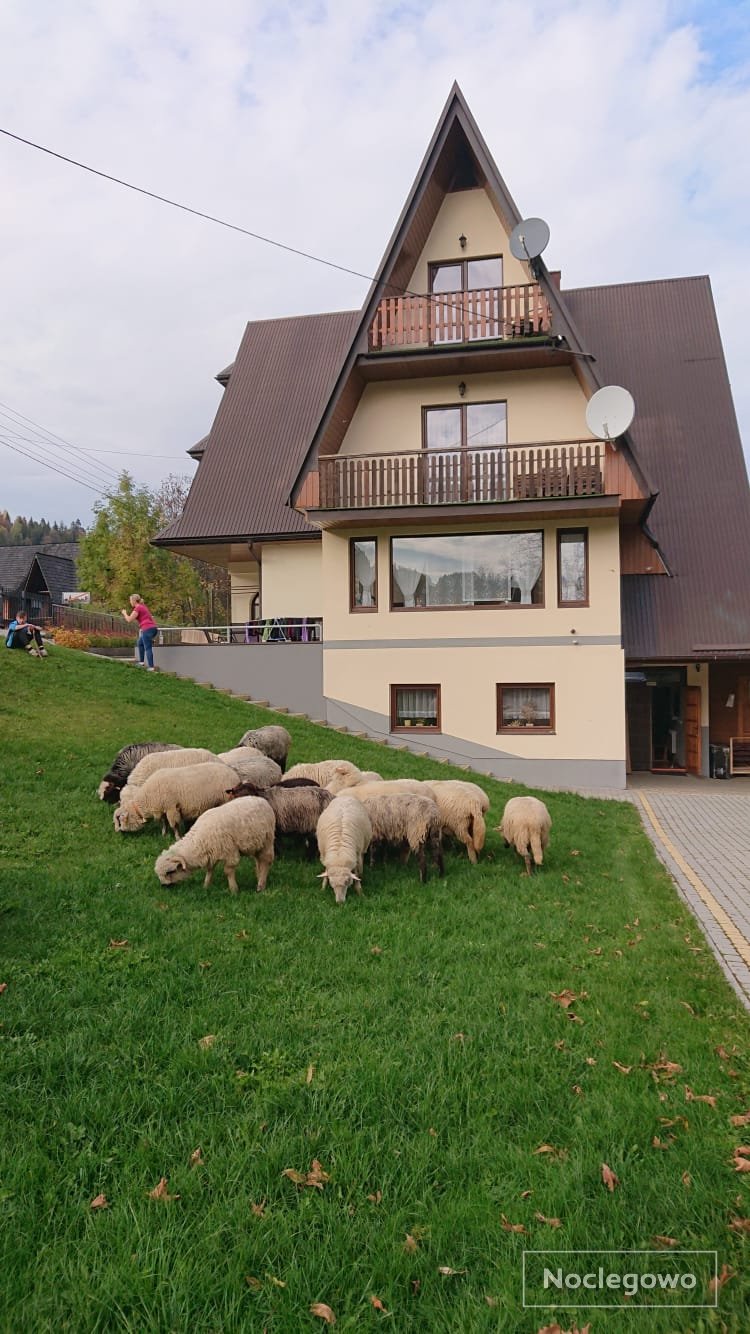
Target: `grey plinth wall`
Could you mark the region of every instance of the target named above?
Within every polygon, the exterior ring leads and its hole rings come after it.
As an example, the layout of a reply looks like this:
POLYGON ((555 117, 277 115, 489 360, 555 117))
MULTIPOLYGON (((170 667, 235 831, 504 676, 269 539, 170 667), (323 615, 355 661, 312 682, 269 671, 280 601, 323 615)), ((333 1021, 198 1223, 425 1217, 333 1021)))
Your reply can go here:
POLYGON ((288 708, 291 713, 304 713, 315 719, 324 719, 325 713, 322 686, 322 644, 282 643, 254 645, 183 645, 153 648, 155 663, 160 669, 203 682, 209 682, 219 689, 228 689, 239 695, 248 695, 258 700, 267 700, 272 706, 288 708))

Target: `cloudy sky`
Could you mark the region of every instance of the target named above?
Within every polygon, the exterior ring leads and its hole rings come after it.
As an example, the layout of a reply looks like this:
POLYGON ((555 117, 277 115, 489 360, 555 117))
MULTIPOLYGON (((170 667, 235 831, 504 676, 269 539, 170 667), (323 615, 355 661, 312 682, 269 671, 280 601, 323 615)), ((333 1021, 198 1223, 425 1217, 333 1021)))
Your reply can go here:
MULTIPOLYGON (((749 281, 750 7, 746 0, 674 0, 461 0, 291 0, 116 0, 7 0, 0 8, 0 127, 148 189, 366 274, 374 273, 454 79, 458 80, 521 213, 545 216, 553 234, 545 259, 571 286, 710 273, 745 447, 750 449, 750 398, 744 341, 749 281)), ((246 320, 360 306, 368 284, 166 207, 0 136, 0 509, 58 520, 89 519, 97 494, 126 466, 139 481, 156 485, 168 472, 193 473, 184 451, 209 430, 221 393, 213 374, 232 361, 246 320), (38 425, 85 453, 67 452, 47 438, 44 456, 62 472, 85 469, 88 488, 7 448, 42 454, 38 425)))

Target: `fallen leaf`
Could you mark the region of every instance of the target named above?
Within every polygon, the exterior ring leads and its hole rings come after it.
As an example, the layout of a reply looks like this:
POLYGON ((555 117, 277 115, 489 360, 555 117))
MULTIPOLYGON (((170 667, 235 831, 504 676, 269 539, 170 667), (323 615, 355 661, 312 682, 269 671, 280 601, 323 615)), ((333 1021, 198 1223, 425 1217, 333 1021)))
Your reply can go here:
POLYGON ((669 1248, 678 1246, 680 1244, 677 1239, 667 1236, 657 1234, 652 1237, 652 1241, 658 1246, 664 1248, 669 1248))
POLYGON ((683 1007, 694 1017, 696 1017, 696 1012, 694 1008, 688 1003, 684 1001, 677 1002, 683 1007))
POLYGON ((205 1050, 211 1048, 214 1044, 216 1040, 216 1034, 208 1034, 198 1040, 198 1047, 205 1050))
POLYGON ((723 1060, 728 1061, 731 1059, 730 1054, 722 1045, 718 1045, 715 1049, 716 1054, 723 1060))
POLYGON ((536 1220, 549 1226, 555 1229, 561 1227, 561 1221, 559 1218, 547 1217, 539 1212, 535 1212, 534 1217, 536 1220))
POLYGON ((245 928, 236 933, 236 939, 242 940, 249 939, 249 933, 245 928))
POLYGON ((202 970, 206 970, 212 968, 212 962, 210 961, 204 960, 199 962, 198 966, 202 970))
POLYGON ((283 1289, 287 1287, 287 1283, 279 1279, 271 1274, 267 1273, 265 1277, 267 1278, 272 1285, 278 1288, 283 1289))
POLYGON ((574 849, 570 850, 570 855, 574 857, 577 857, 581 855, 579 850, 577 849, 574 849))
POLYGON ((527 1234, 527 1229, 523 1224, 519 1223, 513 1224, 508 1221, 505 1214, 501 1214, 501 1225, 502 1229, 508 1232, 522 1234, 527 1234))
POLYGON ((453 1034, 450 1040, 453 1041, 459 1041, 464 1046, 466 1039, 466 1035, 462 1031, 457 1033, 453 1034))
POLYGON ((733 1217, 729 1224, 730 1231, 731 1230, 742 1233, 750 1233, 750 1218, 733 1217))
POLYGON ((668 1137, 669 1142, 663 1142, 655 1135, 652 1140, 652 1147, 661 1150, 670 1150, 675 1139, 674 1135, 668 1137))
POLYGON ((686 1102, 702 1102, 716 1109, 717 1099, 715 1095, 696 1095, 688 1085, 684 1085, 686 1102))
POLYGON ((412 1234, 406 1234, 404 1245, 404 1251, 410 1254, 415 1253, 418 1249, 418 1242, 412 1234))
POLYGON ((734 1153, 739 1155, 746 1156, 750 1156, 750 1146, 746 1145, 737 1147, 734 1151, 734 1153))
POLYGON ((433 1137, 437 1137, 438 1131, 433 1127, 429 1127, 427 1133, 433 1137))
POLYGON ((487 1305, 491 1308, 496 1308, 499 1304, 498 1299, 486 1294, 485 1295, 485 1301, 487 1305))
POLYGON ((252 1290, 256 1292, 262 1291, 263 1287, 262 1281, 256 1277, 247 1275, 245 1277, 245 1281, 252 1290))
POLYGON ((597 947, 589 952, 591 954, 598 957, 602 955, 602 947, 597 947))
POLYGON ((539 1329, 538 1334, 590 1334, 591 1326, 589 1323, 579 1329, 577 1325, 572 1326, 570 1330, 565 1331, 559 1324, 555 1324, 546 1326, 539 1329))
POLYGON ((322 1190, 326 1182, 330 1179, 328 1174, 324 1171, 319 1161, 314 1159, 308 1172, 304 1174, 294 1169, 289 1168, 282 1171, 281 1175, 293 1181, 296 1185, 313 1187, 322 1190))
POLYGON ((195 1167, 199 1165, 203 1165, 202 1151, 199 1145, 190 1156, 189 1164, 191 1168, 195 1167))
POLYGON ((533 1190, 528 1189, 520 1193, 520 1198, 523 1199, 529 1198, 533 1194, 533 1190))
POLYGON ((411 1281, 412 1295, 417 1296, 420 1290, 421 1286, 421 1281, 417 1279, 412 1279, 411 1281))
POLYGON ((566 1009, 573 1003, 578 1000, 584 1000, 588 998, 588 994, 585 991, 580 993, 574 993, 569 989, 565 989, 559 993, 548 993, 556 1003, 560 1004, 562 1008, 566 1009))
POLYGON ((588 1057, 584 1059, 586 1060, 586 1064, 593 1067, 597 1064, 597 1059, 592 1057, 588 1057))
POLYGON ((377 1296, 371 1295, 370 1300, 372 1306, 375 1310, 387 1313, 386 1308, 382 1302, 377 1296))
POLYGON ((265 1210, 266 1200, 265 1198, 259 1203, 251 1203, 251 1211, 254 1216, 261 1218, 265 1216, 265 1210))
POLYGON ((733 1160, 733 1165, 736 1171, 741 1173, 750 1172, 750 1159, 736 1154, 733 1160))
POLYGON ((307 1085, 311 1084, 315 1073, 315 1064, 310 1064, 307 1069, 305 1081, 307 1085))
POLYGON ((681 1180, 686 1189, 692 1187, 692 1178, 690 1174, 686 1171, 682 1173, 681 1180))
POLYGON ((687 1131, 689 1128, 689 1122, 685 1116, 678 1116, 673 1118, 664 1117, 660 1117, 659 1120, 661 1124, 667 1127, 671 1127, 677 1125, 683 1128, 687 1131))
POLYGON ((619 1179, 606 1163, 602 1163, 601 1168, 602 1181, 610 1192, 614 1192, 615 1187, 620 1184, 619 1179))
POLYGON ((370 952, 374 955, 381 955, 383 951, 380 946, 373 946, 370 952))
POLYGON ((533 1155, 551 1155, 557 1158, 567 1158, 568 1154, 567 1150, 547 1144, 543 1144, 533 1151, 533 1155))
POLYGON ((123 949, 129 947, 129 939, 110 939, 108 947, 110 950, 123 949))
POLYGON ((577 1095, 582 1096, 584 1091, 580 1085, 576 1084, 572 1086, 572 1091, 577 1095))
POLYGON ((731 1116, 730 1119, 730 1124, 735 1127, 741 1127, 750 1124, 750 1109, 744 1113, 731 1116))
POLYGON ((437 1272, 444 1276, 459 1276, 464 1275, 468 1272, 467 1269, 454 1269, 448 1266, 439 1266, 437 1272))
POLYGON ((93 1199, 91 1201, 89 1207, 93 1210, 105 1209, 111 1207, 104 1193, 98 1195, 93 1199))
POLYGON ((617 1061, 613 1061, 612 1064, 621 1074, 625 1075, 629 1075, 631 1073, 633 1066, 626 1066, 622 1064, 617 1061))
POLYGON ((310 1313, 320 1318, 330 1325, 336 1324, 336 1317, 330 1306, 321 1302, 311 1304, 309 1309, 310 1313))
POLYGON ((378 1189, 376 1192, 367 1196, 368 1200, 369 1201, 376 1204, 380 1204, 382 1201, 382 1192, 378 1189))
POLYGON ((583 1024, 583 1021, 573 1010, 569 1009, 565 1012, 568 1020, 574 1023, 583 1024))
POLYGON ((0 994, 4 993, 7 989, 8 984, 5 982, 1 983, 0 984, 0 994))
POLYGON ((554 1046, 556 1050, 562 1051, 566 1049, 567 1045, 564 1039, 559 1039, 554 1042, 554 1046))
POLYGON ((180 1196, 171 1194, 167 1191, 168 1180, 166 1177, 162 1177, 156 1187, 148 1192, 148 1198, 155 1200, 162 1200, 166 1202, 170 1202, 180 1198, 180 1196))
POLYGON ((682 1066, 676 1062, 672 1062, 661 1056, 658 1061, 651 1064, 650 1069, 655 1072, 669 1076, 673 1076, 682 1072, 682 1066))
POLYGON ((719 1275, 711 1279, 708 1286, 710 1292, 715 1294, 719 1292, 728 1281, 736 1276, 736 1271, 732 1270, 724 1263, 721 1271, 719 1275))

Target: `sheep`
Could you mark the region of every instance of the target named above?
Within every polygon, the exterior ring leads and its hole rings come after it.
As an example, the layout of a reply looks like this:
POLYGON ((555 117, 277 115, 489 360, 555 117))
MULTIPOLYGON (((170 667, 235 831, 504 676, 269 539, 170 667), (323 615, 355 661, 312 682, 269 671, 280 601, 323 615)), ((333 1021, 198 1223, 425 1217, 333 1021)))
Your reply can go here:
POLYGON ((531 875, 531 856, 536 866, 542 866, 544 851, 548 845, 551 819, 545 804, 540 800, 531 796, 518 796, 510 799, 505 806, 501 823, 497 828, 504 838, 506 846, 514 845, 517 852, 524 859, 527 875, 531 875))
POLYGON ((283 834, 304 836, 306 850, 311 850, 310 840, 315 834, 319 817, 334 798, 331 793, 307 780, 293 780, 270 787, 260 788, 250 782, 242 781, 229 791, 229 796, 234 799, 250 795, 262 798, 267 801, 275 815, 277 837, 283 834), (305 783, 301 788, 297 783, 305 783))
POLYGON ((239 746, 227 751, 219 753, 217 758, 234 769, 240 780, 246 780, 260 787, 270 787, 279 781, 282 776, 281 766, 257 749, 249 746, 239 746))
POLYGON ((341 905, 345 902, 348 888, 353 884, 357 893, 361 894, 361 878, 363 871, 363 860, 372 838, 372 825, 364 805, 347 794, 334 798, 319 818, 316 832, 320 858, 325 869, 319 878, 333 889, 336 903, 341 905))
POLYGON ((119 802, 119 793, 135 766, 145 755, 157 752, 180 750, 180 746, 174 743, 146 742, 130 744, 121 749, 115 757, 97 789, 97 796, 103 801, 112 804, 119 802))
POLYGON ((354 786, 364 783, 383 781, 382 776, 374 771, 360 771, 345 761, 339 763, 336 769, 328 781, 323 784, 329 791, 335 795, 354 786))
POLYGON ((174 769, 204 763, 218 761, 215 752, 202 748, 181 748, 174 751, 153 753, 147 755, 135 765, 122 791, 139 787, 155 772, 162 769, 174 769))
MULTIPOLYGON (((425 848, 429 846, 432 862, 440 875, 444 874, 441 837, 442 833, 441 816, 436 802, 430 797, 405 792, 382 795, 372 791, 361 800, 370 818, 372 827, 372 841, 370 847, 370 865, 373 864, 375 844, 379 842, 407 846, 407 860, 409 851, 417 855, 420 881, 424 883, 426 876, 425 848)), ((376 783, 375 787, 384 786, 376 783)))
POLYGON ((120 832, 133 832, 143 827, 147 820, 161 818, 163 830, 165 820, 174 835, 179 837, 181 820, 194 820, 208 809, 228 801, 227 791, 236 781, 236 772, 221 762, 213 761, 180 768, 159 770, 150 776, 141 786, 133 788, 129 784, 122 790, 121 803, 114 813, 114 828, 120 832))
POLYGON ((283 774, 285 769, 292 738, 286 729, 279 725, 267 725, 256 729, 251 729, 245 733, 237 744, 241 746, 253 746, 278 763, 283 774))
POLYGON ((229 892, 237 894, 236 868, 242 855, 252 856, 255 861, 257 880, 256 889, 258 893, 265 889, 270 868, 274 860, 275 819, 268 802, 249 796, 231 802, 227 805, 205 811, 186 835, 160 854, 155 863, 155 872, 162 885, 172 885, 182 881, 198 868, 207 868, 203 886, 210 885, 215 864, 223 861, 229 892))
POLYGON ((335 776, 352 775, 359 782, 361 773, 357 766, 346 760, 331 759, 315 763, 296 764, 286 774, 286 778, 293 778, 302 777, 311 779, 322 786, 326 786, 335 776))
POLYGON ((490 803, 487 794, 476 783, 460 780, 428 780, 425 784, 426 789, 433 795, 441 815, 443 833, 453 836, 465 845, 470 862, 475 865, 485 842, 486 828, 484 816, 489 808, 490 803))

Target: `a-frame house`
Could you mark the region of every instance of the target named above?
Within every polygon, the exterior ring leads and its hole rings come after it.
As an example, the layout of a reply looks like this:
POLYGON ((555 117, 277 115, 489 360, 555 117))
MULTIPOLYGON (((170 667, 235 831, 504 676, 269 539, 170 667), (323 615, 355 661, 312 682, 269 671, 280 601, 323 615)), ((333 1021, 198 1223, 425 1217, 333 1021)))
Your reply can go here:
MULTIPOLYGON (((516 258, 509 239, 522 220, 458 87, 454 86, 362 310, 249 324, 234 365, 222 373, 226 391, 211 433, 198 447, 199 467, 183 517, 157 540, 172 549, 220 561, 232 572, 234 618, 254 635, 254 621, 321 621, 316 660, 297 655, 297 671, 319 672, 319 710, 328 721, 483 770, 540 784, 622 788, 629 766, 707 772, 710 742, 732 743, 738 771, 750 731, 750 498, 708 283, 699 279, 564 291, 541 257, 516 258), (624 384, 637 403, 633 425, 614 440, 599 439, 587 428, 586 405, 602 384, 624 384), (717 551, 711 518, 721 523, 729 541, 717 551), (717 496, 714 516, 705 489, 710 476, 717 496)), ((246 693, 251 693, 264 645, 241 644, 235 657, 246 693)), ((288 658, 283 672, 274 671, 277 704, 296 705, 288 658)), ((169 664, 181 671, 179 647, 169 664)))

